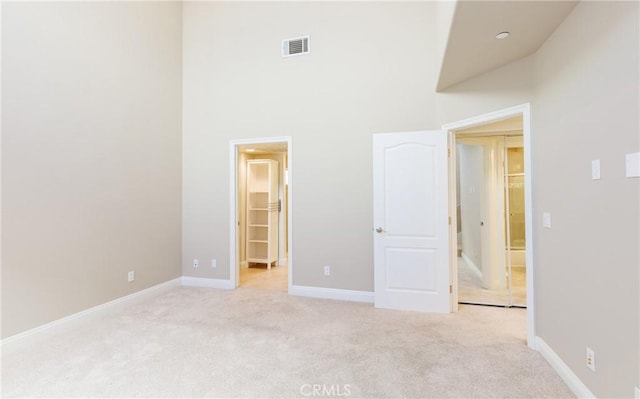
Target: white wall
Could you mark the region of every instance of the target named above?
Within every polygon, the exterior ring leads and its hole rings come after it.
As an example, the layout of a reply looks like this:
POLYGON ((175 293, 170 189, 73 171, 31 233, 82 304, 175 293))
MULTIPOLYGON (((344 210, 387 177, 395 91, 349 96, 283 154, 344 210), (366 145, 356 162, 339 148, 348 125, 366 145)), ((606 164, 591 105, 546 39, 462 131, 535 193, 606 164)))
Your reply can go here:
POLYGON ((228 280, 229 244, 228 140, 259 137, 292 136, 293 159, 293 284, 369 291, 373 290, 372 229, 372 134, 378 132, 417 130, 439 126, 435 116, 435 3, 384 3, 364 2, 342 3, 257 3, 189 2, 184 4, 183 184, 183 274, 228 280), (282 58, 280 52, 282 39, 310 34, 310 55, 282 58), (191 267, 192 258, 218 258, 218 269, 191 267), (322 265, 332 265, 331 278, 323 277, 322 265))
POLYGON ((534 56, 532 55, 448 88, 444 91, 437 94, 436 110, 439 124, 445 124, 459 121, 468 118, 526 103, 532 101, 534 89, 534 56))
POLYGON ((2 2, 2 338, 180 276, 181 150, 181 3, 90 2, 2 2), (135 270, 135 282, 127 283, 128 270, 135 270))
POLYGON ((640 386, 640 255, 638 251, 640 210, 640 178, 625 178, 625 153, 640 151, 639 100, 639 8, 637 2, 581 2, 539 51, 535 60, 537 94, 532 111, 533 118, 534 254, 536 269, 536 333, 545 340, 597 397, 633 397, 634 386, 640 386), (585 364, 585 347, 595 350, 596 372, 589 370, 585 364), (601 159, 602 180, 591 181, 592 159, 601 159), (541 228, 542 211, 552 214, 552 229, 541 228))

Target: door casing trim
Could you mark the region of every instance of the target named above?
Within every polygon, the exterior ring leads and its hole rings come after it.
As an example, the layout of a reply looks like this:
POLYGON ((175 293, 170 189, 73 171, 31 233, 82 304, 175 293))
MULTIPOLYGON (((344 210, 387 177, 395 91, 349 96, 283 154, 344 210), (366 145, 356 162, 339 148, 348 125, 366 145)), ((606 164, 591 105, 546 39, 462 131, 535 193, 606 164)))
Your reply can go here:
POLYGON ((451 156, 449 158, 449 205, 451 221, 450 230, 450 275, 453 294, 451 308, 454 312, 458 310, 457 301, 458 297, 457 272, 455 265, 457 258, 456 240, 451 239, 451 230, 455 231, 457 223, 457 216, 455 212, 455 142, 455 131, 480 125, 515 116, 523 115, 523 134, 525 177, 525 228, 526 266, 527 312, 527 344, 530 348, 535 349, 535 293, 534 289, 535 267, 533 252, 533 203, 532 180, 533 176, 532 163, 532 148, 531 107, 530 102, 519 105, 472 117, 455 122, 442 125, 442 129, 447 132, 449 139, 449 147, 451 156))
POLYGON ((230 140, 229 145, 229 178, 230 229, 229 233, 230 241, 230 275, 230 283, 233 288, 237 288, 239 283, 239 268, 238 245, 239 235, 238 226, 239 216, 237 206, 238 197, 237 199, 238 186, 237 182, 238 164, 238 147, 242 145, 255 145, 275 143, 287 143, 288 175, 288 195, 287 200, 288 212, 287 229, 288 251, 288 291, 290 294, 293 283, 294 266, 293 255, 293 174, 294 164, 293 160, 292 141, 292 136, 283 136, 281 137, 273 137, 230 140))

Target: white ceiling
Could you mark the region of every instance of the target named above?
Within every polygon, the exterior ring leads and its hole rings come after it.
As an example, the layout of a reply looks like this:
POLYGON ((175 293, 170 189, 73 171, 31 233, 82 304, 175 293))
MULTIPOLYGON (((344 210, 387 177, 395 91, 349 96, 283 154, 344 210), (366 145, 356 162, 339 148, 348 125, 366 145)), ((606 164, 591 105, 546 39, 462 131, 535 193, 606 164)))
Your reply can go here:
POLYGON ((538 49, 569 14, 578 1, 524 1, 520 0, 502 1, 466 1, 457 1, 448 40, 444 54, 436 91, 442 91, 448 87, 535 53, 538 49), (504 31, 510 32, 510 37, 498 41, 495 36, 504 31))

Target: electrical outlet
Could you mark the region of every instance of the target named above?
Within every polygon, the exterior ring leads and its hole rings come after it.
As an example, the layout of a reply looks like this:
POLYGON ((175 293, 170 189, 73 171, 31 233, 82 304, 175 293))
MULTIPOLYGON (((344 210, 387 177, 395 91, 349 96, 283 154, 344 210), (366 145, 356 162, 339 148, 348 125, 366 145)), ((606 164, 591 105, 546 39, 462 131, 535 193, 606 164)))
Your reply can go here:
POLYGON ((193 259, 193 266, 194 268, 198 268, 199 266, 199 264, 198 259, 193 259))
POLYGON ((324 276, 330 276, 330 266, 326 265, 324 267, 324 276))
POLYGON ((586 350, 586 361, 587 365, 591 370, 595 372, 595 355, 593 350, 587 347, 586 350))
POLYGON ((133 282, 135 278, 135 274, 134 271, 129 271, 128 274, 128 282, 133 282))
POLYGON ((211 267, 213 268, 217 268, 217 261, 216 259, 212 259, 211 262, 211 267))

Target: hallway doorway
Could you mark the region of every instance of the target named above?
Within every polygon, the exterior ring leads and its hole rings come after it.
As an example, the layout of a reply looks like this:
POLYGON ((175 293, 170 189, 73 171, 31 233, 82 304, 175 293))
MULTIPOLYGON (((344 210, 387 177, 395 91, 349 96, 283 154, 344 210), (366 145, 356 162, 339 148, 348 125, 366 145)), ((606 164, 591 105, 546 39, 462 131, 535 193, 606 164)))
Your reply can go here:
POLYGON ((477 304, 511 307, 526 307, 526 268, 524 178, 524 154, 521 117, 513 117, 501 121, 456 132, 456 190, 458 281, 458 303, 477 304))
MULTIPOLYGON (((464 284, 468 282, 482 286, 490 282, 502 287, 499 304, 493 306, 508 307, 526 307, 527 346, 535 348, 535 318, 534 283, 535 267, 532 250, 533 244, 532 224, 531 145, 532 137, 530 104, 526 103, 443 125, 443 129, 449 133, 449 165, 450 255, 451 263, 450 276, 452 284, 452 311, 458 311, 458 301, 465 302, 464 284), (488 262, 488 273, 478 273, 468 269, 463 254, 466 250, 463 238, 459 249, 458 242, 458 233, 464 232, 464 215, 459 216, 463 209, 458 207, 461 194, 466 190, 458 183, 457 140, 462 137, 469 144, 474 144, 483 148, 484 153, 476 154, 476 157, 486 158, 503 158, 504 164, 498 162, 499 168, 494 168, 492 173, 485 176, 491 184, 478 184, 475 191, 471 190, 475 195, 492 195, 495 202, 485 201, 496 206, 483 206, 484 214, 477 210, 477 219, 468 219, 475 227, 480 247, 475 258, 479 263, 488 262), (519 186, 521 196, 524 197, 524 210, 520 219, 524 242, 524 248, 521 252, 523 266, 521 275, 517 276, 519 269, 513 265, 519 255, 510 252, 506 249, 515 246, 517 240, 507 240, 513 230, 519 229, 506 223, 509 207, 504 200, 509 198, 509 188, 508 157, 507 148, 514 147, 512 140, 522 140, 518 156, 522 156, 520 166, 523 170, 511 186, 519 186), (524 281, 523 287, 526 295, 520 296, 514 289, 514 285, 521 276, 524 281), (488 136, 499 136, 489 142, 478 143, 488 136), (487 191, 485 194, 476 192, 481 187, 487 191), (489 241, 496 245, 486 245, 489 241), (506 270, 511 267, 511 274, 506 270), (517 139, 508 136, 519 136, 517 139)), ((486 300, 469 301, 469 303, 483 303, 492 305, 498 301, 486 300)), ((473 243, 467 242, 467 247, 473 243)), ((467 194, 470 187, 466 187, 467 194)))
POLYGON ((232 241, 234 258, 231 272, 234 286, 283 291, 287 291, 291 283, 291 234, 290 211, 291 207, 290 184, 290 138, 273 138, 267 139, 231 141, 232 171, 232 241))

